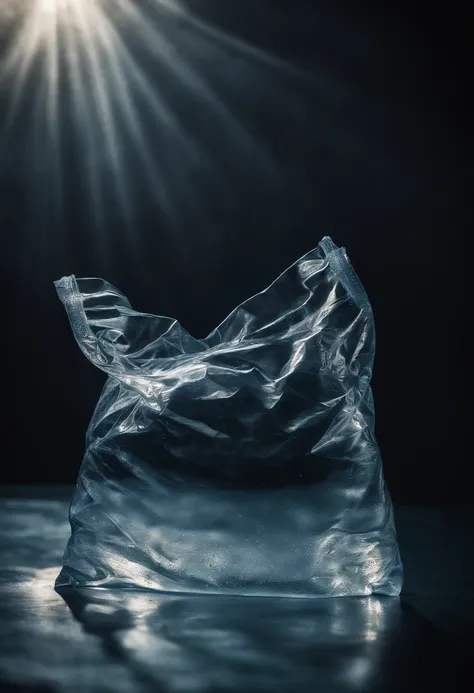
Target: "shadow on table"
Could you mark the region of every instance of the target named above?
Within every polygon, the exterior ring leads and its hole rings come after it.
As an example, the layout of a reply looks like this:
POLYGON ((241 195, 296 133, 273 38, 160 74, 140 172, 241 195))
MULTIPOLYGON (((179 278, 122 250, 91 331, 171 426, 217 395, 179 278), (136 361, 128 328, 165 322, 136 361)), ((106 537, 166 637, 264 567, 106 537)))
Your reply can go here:
POLYGON ((421 623, 413 610, 403 608, 397 598, 296 599, 158 595, 152 592, 84 590, 61 590, 61 595, 86 632, 99 636, 107 656, 125 663, 138 690, 161 690, 179 693, 213 691, 235 691, 302 692, 320 690, 325 692, 410 690, 410 684, 416 684, 413 670, 422 661, 421 642, 426 643, 425 623, 421 623))

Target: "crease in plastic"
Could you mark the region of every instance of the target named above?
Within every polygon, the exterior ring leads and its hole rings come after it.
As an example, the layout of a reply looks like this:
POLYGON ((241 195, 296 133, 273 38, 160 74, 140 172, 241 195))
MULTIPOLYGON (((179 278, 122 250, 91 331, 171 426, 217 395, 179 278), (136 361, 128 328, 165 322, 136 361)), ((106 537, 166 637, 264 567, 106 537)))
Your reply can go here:
POLYGON ((54 283, 66 310, 74 336, 86 357, 108 376, 86 434, 86 448, 70 510, 71 534, 55 587, 132 588, 173 592, 304 597, 399 595, 403 576, 390 497, 384 481, 381 457, 374 435, 374 404, 370 386, 375 348, 374 319, 369 299, 344 250, 327 238, 288 268, 266 289, 240 304, 204 339, 195 339, 175 319, 134 311, 125 295, 103 279, 66 277, 54 283))

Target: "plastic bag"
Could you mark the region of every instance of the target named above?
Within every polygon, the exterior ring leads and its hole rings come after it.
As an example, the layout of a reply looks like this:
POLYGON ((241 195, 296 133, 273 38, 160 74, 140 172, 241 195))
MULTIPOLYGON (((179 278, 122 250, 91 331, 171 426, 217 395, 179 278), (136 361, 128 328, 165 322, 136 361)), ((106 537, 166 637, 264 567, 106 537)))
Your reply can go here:
POLYGON ((54 284, 67 311, 75 338, 88 360, 109 374, 87 432, 86 450, 70 512, 72 531, 56 586, 124 587, 167 591, 292 596, 399 595, 403 572, 394 527, 392 504, 384 483, 380 453, 374 437, 374 413, 370 384, 374 355, 374 322, 369 300, 344 251, 326 236, 315 249, 302 257, 263 291, 241 304, 205 339, 195 339, 173 319, 135 312, 124 295, 105 280, 65 277, 54 284))

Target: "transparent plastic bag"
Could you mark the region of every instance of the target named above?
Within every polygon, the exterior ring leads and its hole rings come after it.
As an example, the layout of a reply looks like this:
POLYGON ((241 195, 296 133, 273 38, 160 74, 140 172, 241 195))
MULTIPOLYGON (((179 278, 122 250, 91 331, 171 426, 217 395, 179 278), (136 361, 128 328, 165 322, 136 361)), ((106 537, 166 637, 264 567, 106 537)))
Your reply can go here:
POLYGON ((195 339, 173 319, 135 312, 123 294, 104 280, 66 277, 55 283, 79 345, 89 360, 109 375, 87 431, 86 450, 70 511, 71 533, 56 586, 122 587, 184 592, 295 596, 398 595, 401 589, 402 569, 394 525, 392 504, 384 483, 380 453, 374 437, 374 413, 370 384, 374 355, 374 320, 368 298, 344 251, 327 238, 285 271, 268 288, 239 305, 206 339, 195 339))

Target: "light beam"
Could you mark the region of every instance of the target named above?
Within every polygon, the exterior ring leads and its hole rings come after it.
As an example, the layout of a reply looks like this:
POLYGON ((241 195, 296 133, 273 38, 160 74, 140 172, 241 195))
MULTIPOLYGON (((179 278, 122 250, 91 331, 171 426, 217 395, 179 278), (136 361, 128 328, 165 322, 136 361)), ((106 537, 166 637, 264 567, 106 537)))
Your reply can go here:
POLYGON ((218 157, 193 140, 175 111, 165 89, 160 88, 160 74, 178 83, 227 135, 229 141, 270 173, 276 169, 273 160, 225 103, 206 77, 185 56, 184 47, 166 33, 172 25, 174 34, 184 41, 195 40, 197 46, 214 46, 215 60, 221 60, 229 51, 262 66, 288 72, 292 68, 260 51, 209 26, 183 9, 177 0, 149 0, 145 10, 133 0, 15 0, 0 0, 0 25, 13 17, 15 24, 14 35, 0 70, 0 83, 7 82, 11 94, 6 123, 7 130, 15 124, 20 109, 34 93, 37 106, 35 117, 48 140, 48 164, 59 187, 65 172, 65 164, 62 160, 62 130, 72 131, 69 122, 65 123, 64 108, 72 115, 74 138, 88 198, 98 225, 103 227, 105 189, 112 183, 123 219, 133 225, 134 215, 133 183, 130 179, 128 151, 140 164, 142 173, 167 218, 172 222, 179 216, 181 200, 190 198, 187 178, 217 167, 218 157), (181 25, 168 21, 176 16, 180 19, 181 25))

